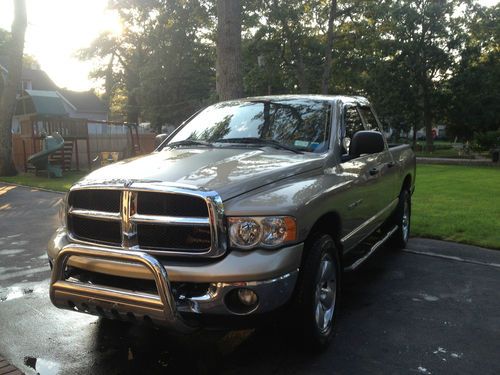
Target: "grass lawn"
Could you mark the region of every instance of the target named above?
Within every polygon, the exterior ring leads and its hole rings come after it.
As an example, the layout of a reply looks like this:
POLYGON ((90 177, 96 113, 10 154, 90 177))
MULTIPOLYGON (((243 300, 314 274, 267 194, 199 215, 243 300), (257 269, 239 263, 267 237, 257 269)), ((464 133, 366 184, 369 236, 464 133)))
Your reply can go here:
MULTIPOLYGON (((412 235, 417 236, 447 240, 500 249, 500 168, 440 165, 417 165, 416 191, 413 197, 412 228, 412 235)), ((85 174, 73 172, 64 174, 64 178, 56 179, 50 179, 42 177, 36 177, 31 174, 23 174, 13 177, 0 177, 0 181, 8 182, 60 191, 67 191, 72 184, 85 174)))
POLYGON ((0 177, 0 181, 18 184, 33 187, 35 187, 64 192, 65 191, 69 190, 72 184, 78 180, 86 174, 86 172, 64 172, 62 178, 49 178, 40 176, 36 176, 33 174, 26 173, 11 177, 0 177))
POLYGON ((417 165, 416 190, 413 197, 412 228, 412 235, 417 236, 441 239, 500 249, 500 168, 439 165, 417 165))

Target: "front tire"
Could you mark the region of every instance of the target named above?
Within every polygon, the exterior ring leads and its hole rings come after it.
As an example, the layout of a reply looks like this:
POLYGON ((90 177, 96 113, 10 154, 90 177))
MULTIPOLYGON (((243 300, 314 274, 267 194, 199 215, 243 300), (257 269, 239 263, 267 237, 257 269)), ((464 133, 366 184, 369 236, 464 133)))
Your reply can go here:
POLYGON ((401 191, 398 206, 396 210, 394 220, 394 224, 398 226, 398 228, 391 238, 389 243, 392 248, 399 249, 404 249, 408 241, 410 232, 411 216, 411 195, 409 191, 405 189, 401 191))
POLYGON ((307 252, 302 266, 301 274, 298 281, 295 303, 295 320, 300 323, 306 345, 315 349, 323 349, 328 345, 333 336, 338 302, 340 295, 340 285, 341 277, 339 255, 331 236, 324 234, 314 236, 310 245, 304 250, 307 252))

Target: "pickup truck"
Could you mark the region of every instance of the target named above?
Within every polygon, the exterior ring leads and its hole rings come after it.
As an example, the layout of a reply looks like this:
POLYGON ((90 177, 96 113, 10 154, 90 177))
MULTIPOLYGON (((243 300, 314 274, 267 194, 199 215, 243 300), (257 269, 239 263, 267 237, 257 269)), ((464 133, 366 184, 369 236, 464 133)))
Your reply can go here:
POLYGON ((415 182, 415 155, 408 145, 389 147, 375 113, 365 97, 293 95, 248 98, 218 103, 199 111, 168 136, 153 153, 115 163, 92 172, 74 185, 66 196, 60 213, 62 224, 49 242, 48 253, 51 268, 50 299, 55 306, 112 319, 146 323, 181 332, 189 332, 204 327, 228 327, 235 322, 247 322, 270 316, 287 317, 309 343, 317 347, 325 346, 331 340, 341 288, 342 273, 356 269, 383 243, 402 249, 408 240, 410 228, 411 200, 415 182))

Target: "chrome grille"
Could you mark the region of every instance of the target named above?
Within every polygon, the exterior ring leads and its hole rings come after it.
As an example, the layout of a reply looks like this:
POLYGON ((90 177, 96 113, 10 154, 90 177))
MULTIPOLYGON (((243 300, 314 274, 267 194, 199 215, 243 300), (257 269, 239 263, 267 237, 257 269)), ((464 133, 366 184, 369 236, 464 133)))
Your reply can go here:
POLYGON ((75 215, 68 215, 68 228, 77 238, 85 241, 89 241, 97 243, 117 246, 121 245, 120 223, 117 221, 105 221, 95 220, 91 218, 77 216, 75 215))
POLYGON ((223 233, 223 211, 221 199, 216 193, 162 186, 158 187, 140 183, 132 185, 122 186, 112 189, 108 186, 104 187, 73 187, 68 197, 68 229, 72 240, 87 243, 94 243, 134 250, 139 250, 158 255, 198 256, 215 257, 222 255, 226 249, 225 237, 223 233))
POLYGON ((207 205, 204 199, 190 196, 167 194, 161 194, 149 192, 139 192, 138 195, 138 207, 137 205, 138 214, 167 216, 184 217, 208 217, 207 205))
POLYGON ((113 190, 80 190, 72 192, 69 196, 68 203, 71 207, 76 207, 80 209, 119 213, 120 211, 121 192, 113 190))

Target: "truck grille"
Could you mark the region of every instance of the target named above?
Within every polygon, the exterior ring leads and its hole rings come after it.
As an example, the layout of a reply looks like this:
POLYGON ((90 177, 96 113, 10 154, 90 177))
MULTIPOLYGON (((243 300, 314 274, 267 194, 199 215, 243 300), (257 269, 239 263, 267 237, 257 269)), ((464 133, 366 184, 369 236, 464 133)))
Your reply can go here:
POLYGON ((81 240, 99 243, 100 244, 105 244, 119 246, 121 245, 121 226, 119 221, 107 221, 95 220, 91 218, 80 217, 72 215, 68 215, 68 228, 75 237, 81 240))
MULTIPOLYGON (((68 209, 67 222, 70 235, 75 240, 139 250, 159 255, 167 255, 172 254, 211 255, 219 244, 217 232, 217 217, 221 214, 206 196, 191 193, 144 191, 131 189, 127 190, 93 189, 86 188, 71 191, 68 197, 68 209)), ((219 248, 215 254, 220 256, 219 248)))

